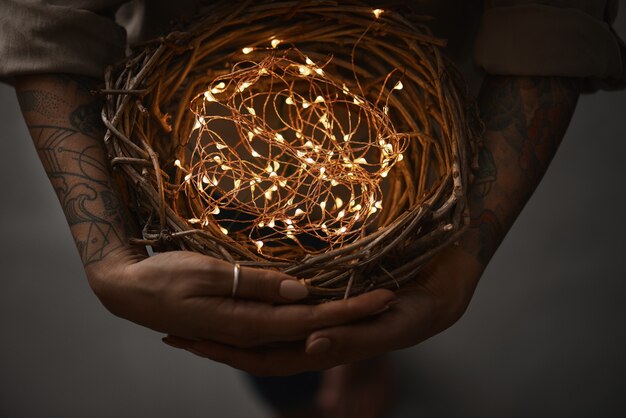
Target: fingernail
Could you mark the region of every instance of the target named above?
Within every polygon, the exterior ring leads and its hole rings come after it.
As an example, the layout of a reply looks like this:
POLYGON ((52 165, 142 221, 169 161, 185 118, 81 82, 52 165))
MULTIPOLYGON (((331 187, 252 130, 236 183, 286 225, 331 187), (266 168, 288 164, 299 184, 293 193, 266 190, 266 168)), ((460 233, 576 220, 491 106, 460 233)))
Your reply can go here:
POLYGON ((386 307, 384 307, 378 311, 375 312, 371 315, 375 316, 383 313, 389 310, 395 305, 396 305, 398 301, 397 299, 393 299, 384 306, 386 307))
POLYGON ((398 299, 396 298, 394 299, 393 299, 386 304, 386 308, 388 308, 388 309, 392 307, 398 303, 398 299))
POLYGON ((316 339, 307 345, 306 350, 306 354, 311 355, 318 355, 323 353, 327 351, 331 348, 331 342, 329 338, 323 337, 316 339))
POLYGON ((185 347, 185 344, 182 343, 169 337, 164 337, 163 339, 162 337, 162 342, 172 347, 181 349, 185 347))
POLYGON ((381 309, 373 313, 372 315, 375 316, 379 315, 389 310, 390 308, 389 304, 381 309))
POLYGON ((308 295, 308 289, 302 284, 295 280, 283 280, 280 285, 279 290, 280 296, 286 299, 293 300, 298 300, 303 298, 308 295))

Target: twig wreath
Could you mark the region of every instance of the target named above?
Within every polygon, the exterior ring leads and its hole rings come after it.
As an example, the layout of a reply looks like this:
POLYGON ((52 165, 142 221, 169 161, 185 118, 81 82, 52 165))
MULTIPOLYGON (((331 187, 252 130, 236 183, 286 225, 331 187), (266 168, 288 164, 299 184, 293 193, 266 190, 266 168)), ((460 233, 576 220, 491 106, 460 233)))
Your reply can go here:
POLYGON ((211 13, 192 22, 188 28, 140 46, 122 63, 107 69, 103 119, 108 130, 105 139, 112 165, 128 187, 128 205, 143 226, 143 238, 133 242, 162 250, 181 249, 199 252, 245 266, 276 269, 306 280, 313 301, 347 297, 377 288, 396 288, 416 277, 421 267, 440 249, 457 239, 469 221, 465 196, 475 155, 478 121, 459 74, 440 51, 446 42, 431 35, 428 28, 391 10, 373 9, 363 2, 303 1, 244 2, 236 5, 221 0, 212 5, 211 13))

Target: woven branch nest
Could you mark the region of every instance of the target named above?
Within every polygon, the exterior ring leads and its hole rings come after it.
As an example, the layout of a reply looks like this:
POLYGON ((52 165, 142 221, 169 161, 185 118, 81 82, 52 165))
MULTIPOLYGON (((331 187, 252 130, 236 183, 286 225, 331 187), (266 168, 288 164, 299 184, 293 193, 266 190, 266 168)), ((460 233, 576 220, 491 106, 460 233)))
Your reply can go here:
POLYGON ((179 249, 194 251, 245 266, 276 269, 305 280, 310 289, 311 302, 356 295, 377 288, 395 289, 417 276, 420 269, 438 250, 454 241, 469 223, 466 193, 475 161, 478 126, 475 107, 468 97, 459 73, 442 53, 445 41, 437 38, 417 19, 408 20, 392 10, 374 11, 362 1, 340 2, 324 1, 224 2, 213 3, 209 14, 194 21, 187 28, 139 46, 125 61, 107 70, 103 119, 108 130, 105 139, 113 167, 128 186, 128 205, 143 226, 143 239, 132 240, 139 245, 151 245, 159 251, 179 249), (190 156, 190 138, 198 117, 191 111, 190 103, 218 78, 232 73, 235 63, 244 61, 257 62, 294 51, 316 62, 323 62, 323 73, 332 74, 333 81, 358 92, 358 97, 382 111, 379 98, 383 89, 387 95, 384 112, 397 133, 408 139, 402 160, 396 163, 384 180, 382 204, 370 223, 351 239, 316 251, 282 241, 265 252, 255 251, 254 246, 234 233, 225 236, 217 219, 211 218, 201 224, 189 222, 198 212, 198 200, 180 191, 186 174, 178 168, 190 156), (402 92, 391 93, 396 82, 401 81, 402 92))

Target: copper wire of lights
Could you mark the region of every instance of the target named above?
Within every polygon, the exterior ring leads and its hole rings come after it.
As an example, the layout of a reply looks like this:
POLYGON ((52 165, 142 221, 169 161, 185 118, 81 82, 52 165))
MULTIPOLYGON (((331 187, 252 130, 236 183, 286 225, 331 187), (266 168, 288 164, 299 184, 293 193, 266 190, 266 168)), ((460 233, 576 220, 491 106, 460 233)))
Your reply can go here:
MULTIPOLYGON (((381 183, 396 163, 402 160, 408 144, 408 135, 396 131, 388 115, 390 95, 404 87, 393 72, 388 75, 375 102, 368 101, 360 91, 353 91, 325 70, 332 57, 318 64, 294 47, 276 51, 281 41, 273 39, 261 59, 236 62, 229 73, 215 78, 206 89, 191 101, 190 108, 197 118, 190 136, 191 151, 186 166, 179 159, 174 163, 184 174, 180 188, 188 198, 201 203, 192 206, 198 209, 188 221, 201 227, 216 220, 222 233, 244 237, 261 253, 268 244, 288 240, 308 252, 316 252, 304 241, 313 236, 322 251, 340 246, 363 233, 383 204, 381 183)), ((244 48, 241 53, 248 56, 255 48, 244 48)))
POLYGON ((432 34, 426 17, 389 8, 376 10, 365 0, 335 2, 276 0, 266 2, 213 0, 203 14, 187 22, 177 23, 172 32, 134 48, 126 59, 106 69, 102 118, 107 128, 104 141, 126 205, 141 227, 141 235, 128 240, 132 245, 150 246, 157 252, 182 250, 196 252, 244 267, 280 271, 305 281, 310 291, 306 302, 314 303, 357 295, 379 288, 397 289, 418 279, 422 268, 442 249, 459 239, 470 221, 466 198, 473 170, 477 170, 482 128, 473 100, 460 73, 443 53, 446 42, 432 34))

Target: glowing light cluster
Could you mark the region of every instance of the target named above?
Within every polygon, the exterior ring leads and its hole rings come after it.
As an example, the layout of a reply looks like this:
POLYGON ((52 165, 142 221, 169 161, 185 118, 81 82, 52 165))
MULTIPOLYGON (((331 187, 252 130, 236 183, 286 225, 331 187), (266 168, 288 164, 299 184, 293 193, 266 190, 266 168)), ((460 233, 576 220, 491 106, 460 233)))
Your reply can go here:
POLYGON ((383 201, 381 183, 395 164, 402 161, 408 138, 395 130, 390 118, 388 102, 393 92, 403 88, 402 82, 391 74, 378 87, 378 99, 371 101, 362 93, 358 83, 353 89, 331 76, 332 57, 318 63, 293 47, 282 49, 284 41, 272 37, 269 48, 247 47, 241 50, 247 59, 234 65, 229 73, 215 78, 204 91, 192 100, 191 109, 196 118, 190 137, 187 162, 176 161, 175 165, 181 172, 181 190, 191 199, 202 204, 191 205, 194 213, 188 222, 206 227, 213 221, 224 234, 247 240, 251 248, 262 253, 270 248, 273 241, 291 240, 308 252, 315 252, 308 243, 311 238, 326 248, 333 248, 360 234, 382 208, 383 201))

